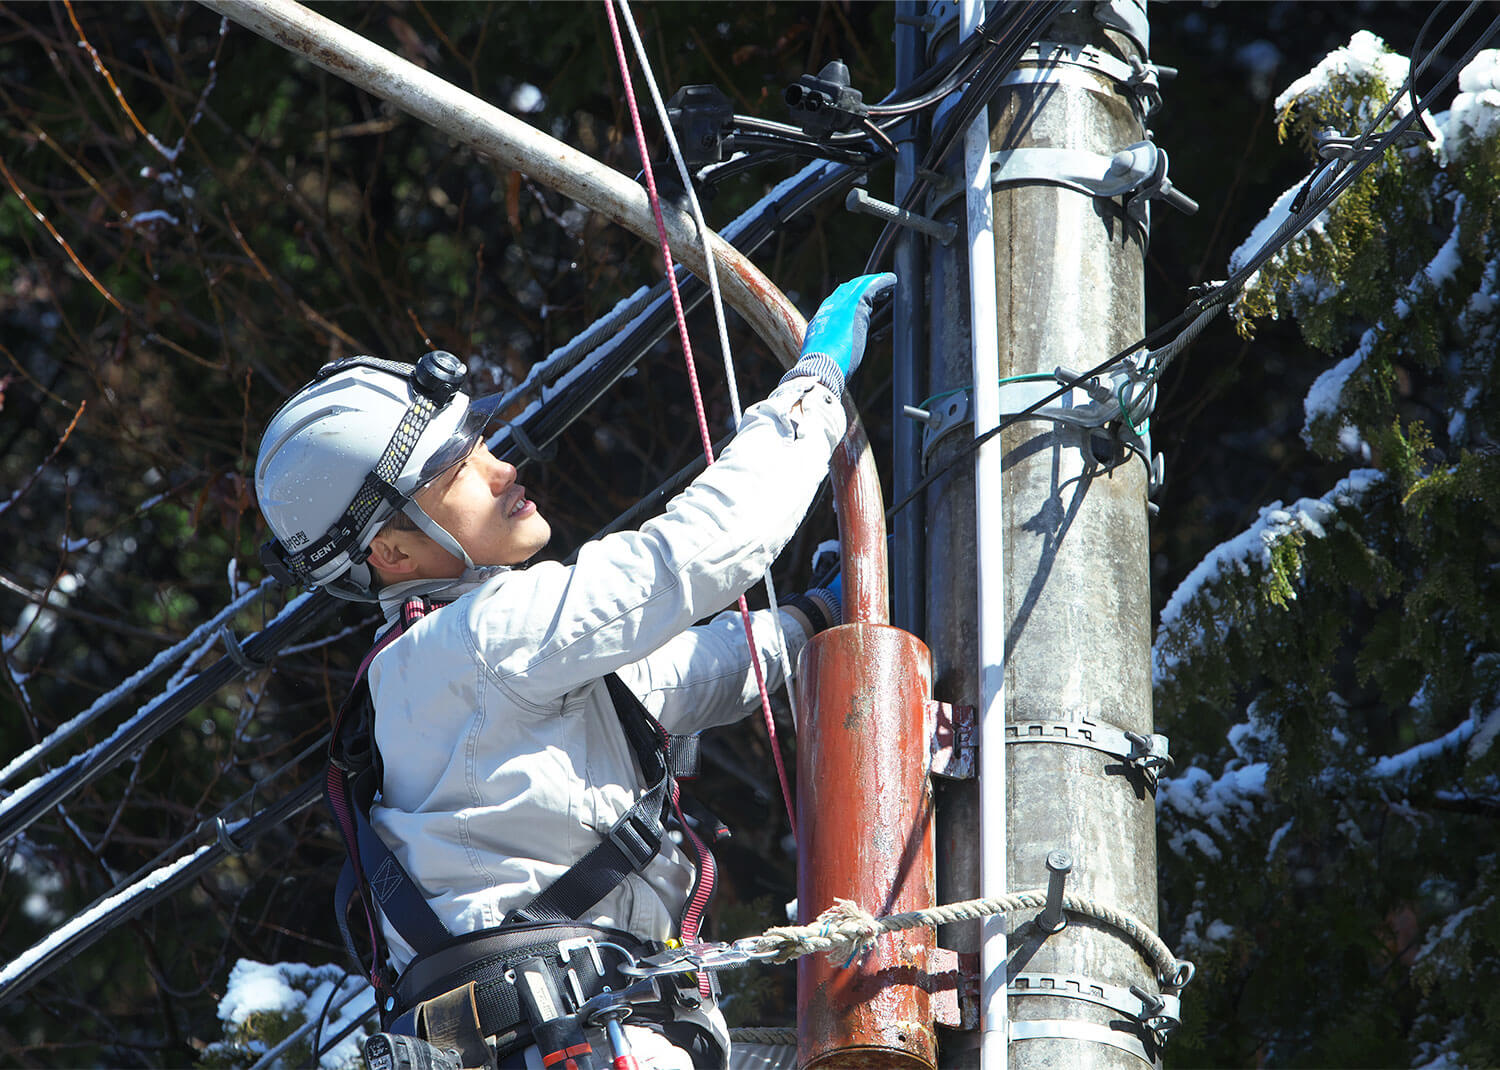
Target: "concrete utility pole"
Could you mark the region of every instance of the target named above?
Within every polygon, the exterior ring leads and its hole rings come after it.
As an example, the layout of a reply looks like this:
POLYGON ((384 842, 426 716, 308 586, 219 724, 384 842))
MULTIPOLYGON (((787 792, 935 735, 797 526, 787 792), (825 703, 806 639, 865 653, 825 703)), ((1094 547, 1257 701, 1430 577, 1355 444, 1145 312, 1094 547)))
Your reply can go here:
MULTIPOLYGON (((1108 433, 1030 419, 1003 432, 999 494, 974 486, 986 460, 965 458, 927 494, 926 636, 934 654, 934 698, 979 707, 980 783, 948 785, 938 793, 938 902, 1047 886, 1068 869, 1066 891, 1130 913, 1154 926, 1157 914, 1154 785, 1148 769, 1165 744, 1152 734, 1146 466, 1136 459, 1106 472, 1121 452, 1108 433), (1004 859, 976 857, 996 821, 1005 829, 1004 859), (983 782, 986 775, 1004 785, 1004 809, 983 782), (994 603, 1003 591, 1003 614, 985 613, 994 603)), ((928 396, 957 392, 930 407, 944 421, 926 431, 928 472, 957 456, 975 434, 1056 389, 1055 368, 1088 369, 1141 337, 1143 329, 1144 194, 1131 194, 1130 178, 1151 180, 1156 148, 1146 144, 1142 87, 1154 92, 1154 72, 1140 66, 1148 45, 1144 0, 1083 4, 1059 17, 990 102, 995 327, 998 331, 999 399, 970 340, 970 279, 988 287, 987 264, 971 268, 963 235, 977 236, 965 211, 963 162, 957 152, 947 165, 948 189, 931 196, 926 212, 961 229, 950 247, 928 244, 928 396)), ((1133 985, 1154 998, 1160 987, 1147 960, 1121 932, 1071 915, 1060 932, 1042 933, 1028 913, 1008 916, 998 932, 952 925, 939 934, 940 945, 981 955, 981 1034, 945 1033, 942 1064, 985 1066, 1139 1069, 1160 1059, 1151 1030, 1121 1026, 1152 1006, 1129 992, 1133 985)), ((932 29, 935 55, 951 51, 956 24, 932 29)), ((1092 400, 1081 388, 1051 405, 1084 405, 1092 400)))

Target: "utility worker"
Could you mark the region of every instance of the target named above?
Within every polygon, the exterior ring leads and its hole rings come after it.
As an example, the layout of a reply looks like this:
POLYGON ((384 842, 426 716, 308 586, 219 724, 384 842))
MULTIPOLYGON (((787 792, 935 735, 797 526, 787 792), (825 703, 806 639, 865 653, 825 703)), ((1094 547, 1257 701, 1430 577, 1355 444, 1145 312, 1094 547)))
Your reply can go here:
MULTIPOLYGON (((636 698, 667 732, 681 737, 740 719, 758 705, 758 690, 739 613, 723 611, 767 570, 808 509, 844 430, 843 384, 862 358, 871 304, 896 284, 888 274, 855 279, 833 292, 808 328, 802 356, 766 400, 749 409, 723 455, 640 530, 614 533, 581 546, 573 565, 530 561, 549 541, 549 525, 510 464, 492 457, 481 436, 495 403, 456 390, 465 369, 449 354, 427 354, 416 367, 360 357, 333 363, 277 411, 263 436, 256 471, 258 503, 275 537, 264 557, 278 575, 350 598, 378 601, 390 626, 366 670, 377 758, 368 821, 391 860, 378 862, 363 845, 363 874, 373 891, 392 985, 382 1021, 391 1032, 444 1037, 473 1066, 499 1051, 499 1066, 552 1066, 578 1043, 543 1052, 547 1023, 516 974, 542 959, 556 1005, 571 1010, 618 974, 600 960, 694 934, 712 883, 711 859, 693 856, 698 836, 640 832, 668 807, 651 794, 647 766, 662 764, 631 735, 636 698), (415 947, 424 926, 404 917, 435 914, 440 939, 415 947)), ((691 976, 653 1011, 639 1010, 625 1029, 641 1066, 669 1068, 726 1063, 728 1032, 704 984, 691 976)), ((838 597, 820 589, 784 601, 778 621, 793 659, 812 632, 840 620, 838 597)), ((776 621, 763 610, 753 615, 752 631, 769 679, 776 679, 776 621)), ((580 1023, 597 1051, 602 1033, 580 1023)))

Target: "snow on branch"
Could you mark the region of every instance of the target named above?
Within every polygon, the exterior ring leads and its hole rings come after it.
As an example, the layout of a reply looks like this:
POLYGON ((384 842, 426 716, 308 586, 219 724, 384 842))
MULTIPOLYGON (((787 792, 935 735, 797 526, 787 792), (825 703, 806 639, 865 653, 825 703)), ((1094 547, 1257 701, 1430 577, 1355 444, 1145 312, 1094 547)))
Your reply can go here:
MULTIPOLYGON (((1302 498, 1287 508, 1279 500, 1263 507, 1253 525, 1209 552, 1174 591, 1161 612, 1153 654, 1153 679, 1158 685, 1171 676, 1183 660, 1210 643, 1223 639, 1234 621, 1214 611, 1221 607, 1216 589, 1228 578, 1241 577, 1248 579, 1271 576, 1277 569, 1276 551, 1291 539, 1325 538, 1327 526, 1341 509, 1359 506, 1369 489, 1382 480, 1383 474, 1375 469, 1356 469, 1320 498, 1302 498)), ((1285 598, 1295 598, 1295 588, 1290 586, 1291 577, 1283 577, 1285 598)))

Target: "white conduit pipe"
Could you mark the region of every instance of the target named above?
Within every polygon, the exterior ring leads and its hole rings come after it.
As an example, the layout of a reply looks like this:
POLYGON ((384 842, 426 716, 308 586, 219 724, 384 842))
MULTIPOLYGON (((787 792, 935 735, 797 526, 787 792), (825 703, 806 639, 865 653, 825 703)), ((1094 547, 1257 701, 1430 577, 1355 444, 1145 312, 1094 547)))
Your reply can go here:
MULTIPOLYGON (((656 242, 656 229, 645 190, 624 175, 292 0, 199 0, 205 6, 354 85, 394 104, 414 117, 587 206, 649 241, 656 242)), ((725 298, 788 368, 797 360, 806 323, 795 307, 746 257, 716 235, 712 240, 725 298)), ((707 276, 703 249, 690 216, 663 205, 663 212, 672 247, 685 265, 702 279, 707 276)))
MULTIPOLYGON (((980 699, 979 718, 980 867, 979 898, 1002 898, 1007 892, 1005 699, 1004 674, 1006 617, 1003 561, 1002 437, 994 436, 978 448, 975 457, 976 575, 980 699)), ((974 434, 981 437, 1000 422, 1000 381, 988 112, 985 107, 967 130, 964 141, 974 413, 974 434)), ((986 917, 981 923, 980 972, 981 1070, 1003 1070, 1009 1063, 1006 982, 1007 939, 1005 914, 986 917)), ((960 40, 975 32, 985 16, 983 0, 963 0, 960 15, 960 40)))

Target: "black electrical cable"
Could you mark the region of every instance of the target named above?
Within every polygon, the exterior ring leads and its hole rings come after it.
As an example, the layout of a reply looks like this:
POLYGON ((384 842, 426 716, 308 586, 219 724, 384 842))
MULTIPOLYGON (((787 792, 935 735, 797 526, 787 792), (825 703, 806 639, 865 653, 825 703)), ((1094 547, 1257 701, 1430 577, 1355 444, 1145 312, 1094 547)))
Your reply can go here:
POLYGON ((869 109, 872 116, 903 115, 936 102, 967 80, 984 45, 995 46, 1003 28, 1020 6, 1019 0, 1011 0, 997 6, 971 35, 965 38, 951 56, 924 72, 904 89, 905 96, 897 97, 894 93, 869 109))
MULTIPOLYGON (((627 334, 612 342, 614 347, 604 360, 597 361, 554 395, 546 406, 522 424, 526 438, 543 451, 574 421, 642 358, 647 350, 672 328, 671 308, 663 282, 660 295, 627 334)), ((733 235, 732 244, 743 253, 751 254, 775 233, 778 227, 820 201, 840 193, 857 178, 856 170, 846 165, 835 164, 813 173, 782 193, 777 202, 765 205, 760 214, 733 235)), ((693 308, 707 296, 708 287, 694 276, 685 279, 679 289, 685 310, 693 308)), ((520 465, 529 458, 517 441, 500 445, 500 458, 520 465)))
MULTIPOLYGON (((1243 265, 1213 291, 1206 300, 1227 303, 1255 271, 1302 230, 1311 225, 1322 212, 1416 122, 1423 108, 1419 106, 1411 109, 1369 147, 1359 152, 1332 176, 1325 187, 1312 191, 1294 218, 1243 265)), ((1454 63, 1424 96, 1424 102, 1447 88, 1484 45, 1500 31, 1500 17, 1496 17, 1460 60, 1454 63)), ((1373 130, 1389 111, 1389 103, 1356 141, 1356 146, 1375 136, 1373 130)), ((1396 100, 1407 94, 1404 86, 1391 99, 1396 100)), ((1323 164, 1315 171, 1310 183, 1328 164, 1323 164)), ((1408 84, 1414 76, 1413 72, 1408 74, 1408 84)))
POLYGON ((97 911, 99 915, 63 939, 53 933, 8 964, 4 981, 0 983, 0 1007, 97 942, 111 930, 179 891, 225 858, 312 805, 322 796, 324 777, 316 776, 261 810, 234 830, 234 847, 220 840, 203 848, 200 854, 165 877, 149 885, 143 883, 175 859, 183 858, 187 843, 202 836, 201 826, 123 882, 124 888, 142 887, 134 896, 115 889, 103 895, 74 917, 81 917, 97 911), (107 902, 123 895, 116 903, 107 902))
POLYGON ((341 990, 343 985, 351 975, 351 971, 346 968, 340 980, 334 984, 320 1012, 312 1035, 311 1048, 311 1058, 309 1070, 316 1070, 320 1063, 322 1053, 319 1050, 321 1043, 322 1032, 332 1005, 341 990))
MULTIPOLYGON (((799 156, 824 159, 866 168, 886 158, 886 153, 878 150, 868 151, 806 139, 759 133, 745 133, 736 132, 734 136, 736 148, 779 150, 783 156, 799 156)), ((855 144, 867 149, 874 143, 868 136, 861 136, 855 144)))
POLYGON ((732 132, 736 145, 782 149, 782 154, 820 157, 869 167, 885 158, 894 158, 898 153, 887 132, 912 118, 913 114, 937 103, 985 67, 989 56, 979 46, 999 47, 1011 30, 1006 24, 1017 10, 1025 15, 1033 0, 1024 3, 1014 2, 996 10, 966 41, 956 54, 929 72, 938 82, 931 90, 913 85, 907 92, 916 91, 921 95, 895 100, 891 96, 869 108, 862 122, 870 137, 849 131, 817 139, 796 126, 747 115, 734 115, 732 132), (873 143, 876 148, 869 159, 834 153, 831 149, 863 147, 873 143), (750 138, 757 134, 782 139, 777 142, 750 138))
MULTIPOLYGON (((991 40, 994 48, 975 71, 972 80, 916 170, 916 177, 902 198, 900 207, 910 211, 926 193, 931 183, 930 175, 936 173, 956 145, 1031 43, 1050 21, 1069 6, 1066 2, 1039 3, 1034 0, 1026 0, 1025 5, 1011 5, 1004 10, 1016 14, 991 40)), ((891 222, 884 227, 873 246, 864 268, 865 273, 876 272, 893 244, 897 223, 891 222)))
MULTIPOLYGON (((134 752, 153 741, 229 683, 248 673, 242 660, 228 655, 148 704, 147 711, 126 722, 107 739, 19 789, 0 803, 0 844, 7 843, 54 805, 67 799, 134 752)), ((335 614, 341 603, 321 588, 266 628, 240 643, 246 665, 267 664, 278 650, 335 614)))

